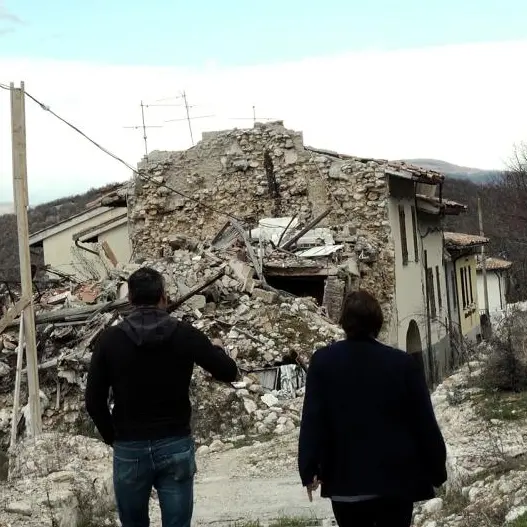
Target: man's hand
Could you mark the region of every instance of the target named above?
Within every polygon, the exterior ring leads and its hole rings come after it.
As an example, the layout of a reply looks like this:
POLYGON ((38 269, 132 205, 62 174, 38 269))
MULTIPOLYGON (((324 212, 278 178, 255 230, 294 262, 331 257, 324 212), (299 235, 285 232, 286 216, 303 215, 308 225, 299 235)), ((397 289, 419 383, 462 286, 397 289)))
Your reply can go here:
POLYGON ((223 349, 224 346, 222 340, 218 338, 214 338, 213 340, 212 338, 212 344, 215 346, 219 347, 223 349))
POLYGON ((322 482, 318 480, 317 476, 315 476, 312 483, 306 486, 309 501, 312 502, 313 500, 313 493, 317 490, 319 486, 322 482))

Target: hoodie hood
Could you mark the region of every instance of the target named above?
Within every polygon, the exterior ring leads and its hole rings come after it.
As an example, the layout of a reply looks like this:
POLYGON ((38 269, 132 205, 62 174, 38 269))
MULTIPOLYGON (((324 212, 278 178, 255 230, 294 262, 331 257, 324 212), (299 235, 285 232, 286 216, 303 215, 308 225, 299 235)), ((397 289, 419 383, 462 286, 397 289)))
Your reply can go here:
POLYGON ((152 307, 146 307, 142 308, 137 308, 117 326, 138 346, 145 346, 158 345, 170 339, 177 328, 177 321, 173 318, 164 310, 152 307))

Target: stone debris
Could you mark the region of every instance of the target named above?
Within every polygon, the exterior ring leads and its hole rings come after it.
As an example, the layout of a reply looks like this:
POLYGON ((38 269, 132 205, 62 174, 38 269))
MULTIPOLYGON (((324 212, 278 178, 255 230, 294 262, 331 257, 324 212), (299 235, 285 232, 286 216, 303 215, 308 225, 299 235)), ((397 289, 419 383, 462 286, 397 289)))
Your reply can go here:
MULTIPOLYGON (((244 246, 231 219, 209 207, 225 212, 243 224, 266 273, 272 276, 307 275, 332 278, 326 282, 338 282, 336 294, 331 286, 323 303, 332 317, 338 317, 342 296, 337 293, 343 284, 354 285, 360 280, 361 287, 371 290, 380 300, 387 320, 391 317, 395 274, 394 240, 389 218, 387 174, 400 173, 424 183, 438 183, 442 176, 406 164, 346 156, 304 146, 303 133, 285 128, 282 121, 262 124, 257 122, 252 129, 238 129, 204 133, 201 141, 193 148, 179 152, 151 152, 146 161, 140 163, 130 188, 128 204, 130 230, 135 253, 146 258, 158 258, 187 247, 186 237, 211 240, 214 247, 244 246), (299 239, 295 249, 286 245, 317 217, 323 218, 299 239)), ((248 292, 254 278, 248 275, 248 292)))
POLYGON ((46 525, 61 527, 79 527, 90 524, 117 526, 111 472, 111 449, 96 439, 80 436, 47 433, 35 440, 24 440, 10 454, 9 480, 2 483, 2 499, 0 503, 0 525, 8 525, 12 527, 40 527, 46 525))
POLYGON ((417 507, 414 522, 415 527, 460 527, 476 525, 502 526, 504 518, 509 523, 527 512, 527 423, 526 419, 510 420, 489 419, 482 416, 480 409, 488 396, 477 385, 488 347, 484 344, 479 347, 478 354, 467 364, 437 387, 432 397, 436 415, 448 446, 448 482, 439 497, 417 507))
POLYGON ((6 513, 15 514, 26 516, 32 516, 32 507, 30 503, 26 502, 10 502, 5 508, 6 513))
MULTIPOLYGON (((272 289, 254 277, 253 268, 241 259, 246 253, 237 246, 219 250, 206 244, 179 237, 171 243, 178 248, 165 258, 117 266, 105 281, 55 288, 43 293, 37 306, 37 320, 51 320, 38 326, 40 378, 44 429, 84 434, 92 425, 84 410, 83 394, 93 345, 102 330, 125 315, 128 308, 123 293, 126 277, 142 266, 151 266, 165 276, 170 300, 175 300, 189 294, 201 284, 211 281, 210 285, 177 307, 171 315, 193 324, 212 338, 221 338, 227 351, 237 362, 243 375, 242 381, 228 385, 212 382, 206 373, 197 368, 191 386, 194 406, 193 423, 198 445, 210 444, 215 441, 242 435, 255 442, 262 435, 287 433, 298 426, 305 379, 304 369, 313 351, 331 341, 342 337, 341 331, 327 316, 314 299, 299 297, 272 289)), ((12 399, 18 342, 17 327, 13 328, 0 336, 0 444, 7 448, 10 427, 12 399)), ((27 429, 23 407, 19 428, 22 432, 27 429)), ((23 379, 22 407, 27 396, 23 379)))

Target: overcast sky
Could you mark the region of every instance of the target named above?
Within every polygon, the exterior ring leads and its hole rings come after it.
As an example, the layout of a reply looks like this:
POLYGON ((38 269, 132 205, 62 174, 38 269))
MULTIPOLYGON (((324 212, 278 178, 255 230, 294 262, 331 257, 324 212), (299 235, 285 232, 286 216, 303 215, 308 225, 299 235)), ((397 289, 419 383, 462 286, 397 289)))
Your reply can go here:
MULTIPOLYGON (((0 0, 0 83, 25 80, 27 91, 134 166, 144 153, 142 131, 124 128, 141 124, 140 100, 151 105, 145 110, 148 129, 149 149, 181 149, 191 146, 188 124, 183 120, 185 114, 183 106, 152 106, 156 101, 177 105, 183 102, 176 97, 185 89, 191 107, 193 134, 198 140, 202 131, 251 125, 253 104, 258 117, 283 119, 288 127, 304 131, 305 143, 355 155, 388 158, 434 158, 472 167, 501 169, 514 143, 527 139, 527 75, 523 66, 527 51, 527 2, 476 0, 453 1, 381 0, 360 1, 328 0, 308 6, 305 0, 252 2, 207 0, 197 3, 159 0, 135 1, 0 0)), ((34 204, 130 177, 128 171, 29 100, 26 104, 30 202, 34 204)), ((9 93, 0 89, 0 202, 12 200, 9 93)))

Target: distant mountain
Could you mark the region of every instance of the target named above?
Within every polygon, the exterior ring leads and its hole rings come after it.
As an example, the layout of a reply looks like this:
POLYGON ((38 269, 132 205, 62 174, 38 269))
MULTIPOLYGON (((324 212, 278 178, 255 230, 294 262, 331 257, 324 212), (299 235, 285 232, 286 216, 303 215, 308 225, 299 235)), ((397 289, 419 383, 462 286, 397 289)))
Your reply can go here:
POLYGON ((13 203, 5 202, 0 202, 0 216, 4 214, 12 214, 14 211, 14 207, 13 203))
POLYGON ((501 171, 493 170, 487 170, 461 166, 439 160, 429 159, 406 159, 403 161, 431 170, 435 170, 450 178, 463 179, 468 179, 474 182, 479 183, 487 182, 499 174, 501 171))

